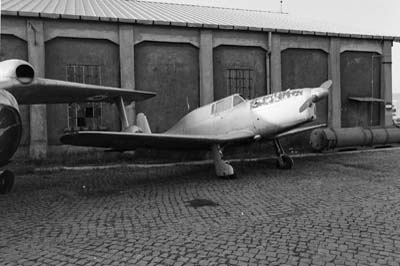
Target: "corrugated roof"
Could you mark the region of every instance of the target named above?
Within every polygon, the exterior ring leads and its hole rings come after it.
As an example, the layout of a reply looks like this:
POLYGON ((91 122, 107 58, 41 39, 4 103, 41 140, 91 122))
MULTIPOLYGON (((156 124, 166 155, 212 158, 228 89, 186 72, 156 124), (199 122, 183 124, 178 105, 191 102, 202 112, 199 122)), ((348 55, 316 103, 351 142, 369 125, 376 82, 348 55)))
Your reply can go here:
POLYGON ((349 26, 344 26, 301 18, 292 15, 265 11, 248 10, 180 4, 129 0, 2 0, 2 14, 18 16, 58 18, 89 20, 116 21, 144 24, 167 25, 209 28, 236 29, 241 30, 287 32, 303 34, 337 36, 346 37, 362 38, 385 39, 400 41, 400 37, 385 36, 364 30, 354 29, 349 26))

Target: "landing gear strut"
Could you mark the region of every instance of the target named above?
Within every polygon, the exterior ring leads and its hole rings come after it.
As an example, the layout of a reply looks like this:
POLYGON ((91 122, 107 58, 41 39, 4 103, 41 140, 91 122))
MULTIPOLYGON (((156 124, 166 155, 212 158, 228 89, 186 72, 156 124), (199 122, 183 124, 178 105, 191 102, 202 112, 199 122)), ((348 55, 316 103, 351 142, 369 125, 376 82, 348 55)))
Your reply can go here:
POLYGON ((10 171, 9 170, 5 170, 5 171, 0 172, 0 194, 6 194, 10 192, 13 186, 14 182, 14 174, 10 171))
POLYGON ((274 139, 273 141, 277 156, 278 156, 276 164, 278 169, 292 169, 294 165, 294 161, 293 160, 290 156, 286 154, 278 139, 274 139))
POLYGON ((222 157, 223 156, 222 151, 219 145, 213 145, 212 147, 212 151, 215 169, 216 174, 218 177, 230 179, 234 179, 236 176, 233 168, 229 163, 229 162, 223 160, 222 157))

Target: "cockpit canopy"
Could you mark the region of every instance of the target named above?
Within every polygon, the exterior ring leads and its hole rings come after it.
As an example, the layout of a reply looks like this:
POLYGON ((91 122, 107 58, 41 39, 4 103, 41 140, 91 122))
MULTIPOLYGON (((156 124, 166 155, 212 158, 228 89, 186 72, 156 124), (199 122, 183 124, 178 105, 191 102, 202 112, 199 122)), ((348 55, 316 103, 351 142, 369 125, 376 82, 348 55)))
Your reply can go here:
POLYGON ((220 113, 230 109, 238 105, 243 102, 245 102, 244 98, 242 97, 238 94, 234 94, 234 95, 229 96, 220 100, 213 104, 211 109, 211 113, 214 114, 220 113))

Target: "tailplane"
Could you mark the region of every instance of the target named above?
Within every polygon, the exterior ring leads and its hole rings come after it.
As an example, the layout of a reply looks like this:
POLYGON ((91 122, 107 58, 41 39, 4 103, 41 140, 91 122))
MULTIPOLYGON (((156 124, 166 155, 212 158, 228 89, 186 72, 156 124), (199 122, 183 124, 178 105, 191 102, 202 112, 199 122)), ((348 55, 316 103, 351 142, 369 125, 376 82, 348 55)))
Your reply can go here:
POLYGON ((137 123, 137 127, 140 127, 138 128, 142 129, 143 133, 150 134, 151 134, 151 130, 148 122, 146 117, 143 113, 139 113, 138 115, 137 113, 137 117, 136 119, 137 123))

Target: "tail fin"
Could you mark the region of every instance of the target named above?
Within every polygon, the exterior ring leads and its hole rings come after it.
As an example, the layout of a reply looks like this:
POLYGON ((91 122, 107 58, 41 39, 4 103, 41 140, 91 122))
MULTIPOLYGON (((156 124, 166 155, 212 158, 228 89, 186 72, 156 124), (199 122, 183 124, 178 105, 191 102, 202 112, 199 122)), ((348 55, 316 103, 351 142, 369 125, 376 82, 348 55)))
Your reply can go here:
POLYGON ((143 133, 151 134, 151 130, 146 117, 143 113, 138 113, 137 116, 136 120, 137 122, 137 126, 142 129, 143 133))

